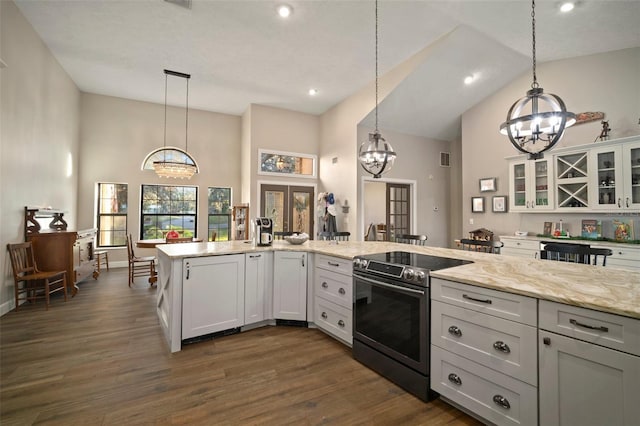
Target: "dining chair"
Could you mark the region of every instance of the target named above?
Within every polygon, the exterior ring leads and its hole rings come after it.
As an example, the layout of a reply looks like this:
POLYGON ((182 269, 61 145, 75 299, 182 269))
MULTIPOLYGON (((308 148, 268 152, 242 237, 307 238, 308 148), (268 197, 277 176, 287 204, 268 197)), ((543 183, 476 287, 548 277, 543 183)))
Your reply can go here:
POLYGON ((273 239, 276 240, 284 240, 285 235, 286 236, 290 236, 295 234, 295 232, 291 231, 274 231, 273 235, 273 239))
POLYGON ((397 234, 395 237, 395 242, 400 243, 416 245, 425 246, 428 238, 426 235, 421 235, 401 234, 397 234))
POLYGON ((592 248, 585 245, 573 244, 552 244, 544 244, 544 250, 546 259, 558 261, 587 264, 606 266, 606 259, 614 253, 611 249, 601 248, 592 248))
POLYGON ((63 291, 65 303, 67 300, 67 280, 66 271, 42 271, 38 269, 35 259, 32 243, 29 241, 15 244, 7 244, 14 277, 15 310, 18 311, 21 299, 32 303, 39 298, 44 298, 46 302, 46 309, 48 310, 50 303, 50 295, 59 291, 63 291))
POLYGON ((504 245, 504 243, 500 241, 486 240, 464 239, 460 239, 460 243, 463 250, 481 252, 497 254, 500 254, 500 250, 504 245))
POLYGON ((318 235, 318 240, 323 240, 344 241, 349 241, 350 233, 350 232, 343 231, 341 232, 319 232, 318 235))
POLYGON ((130 234, 127 238, 129 283, 129 288, 134 282, 135 277, 149 276, 148 282, 149 280, 150 285, 154 285, 157 280, 157 274, 155 270, 155 256, 149 256, 139 257, 135 255, 133 248, 133 242, 130 234))

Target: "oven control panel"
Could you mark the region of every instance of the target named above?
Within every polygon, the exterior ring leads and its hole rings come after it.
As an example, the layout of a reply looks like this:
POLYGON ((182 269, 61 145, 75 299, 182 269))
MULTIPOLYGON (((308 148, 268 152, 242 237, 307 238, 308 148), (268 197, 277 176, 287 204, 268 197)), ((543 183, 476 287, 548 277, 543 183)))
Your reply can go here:
POLYGON ((359 258, 354 258, 353 261, 354 272, 360 272, 377 274, 398 279, 410 283, 423 284, 427 278, 427 274, 421 270, 417 270, 407 266, 392 264, 359 258))

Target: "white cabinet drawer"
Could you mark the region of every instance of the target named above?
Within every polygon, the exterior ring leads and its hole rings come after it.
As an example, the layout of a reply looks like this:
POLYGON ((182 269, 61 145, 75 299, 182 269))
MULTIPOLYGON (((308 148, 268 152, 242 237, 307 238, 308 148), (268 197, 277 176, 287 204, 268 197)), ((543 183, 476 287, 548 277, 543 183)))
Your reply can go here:
POLYGON ((352 260, 323 255, 316 255, 316 266, 324 269, 336 272, 350 276, 352 276, 352 272, 353 268, 352 260))
POLYGON ((531 384, 537 387, 537 329, 534 327, 439 302, 433 300, 432 307, 431 339, 433 344, 462 356, 473 360, 478 363, 531 384))
POLYGON ((636 319, 553 302, 541 300, 539 306, 539 328, 621 351, 640 356, 640 320, 636 319))
POLYGON ((501 237, 501 241, 503 242, 504 248, 508 248, 521 249, 528 250, 539 251, 539 246, 540 242, 537 240, 521 240, 517 239, 505 238, 501 237))
POLYGON ((341 306, 317 297, 315 300, 314 313, 315 314, 314 323, 320 328, 350 345, 352 344, 352 311, 341 306))
POLYGON ((459 356, 432 345, 431 358, 431 387, 445 397, 457 403, 483 418, 498 425, 537 425, 537 388, 528 384, 485 367, 459 356))
POLYGON ((315 270, 315 294, 317 297, 321 297, 340 305, 348 309, 352 309, 352 286, 353 288, 352 278, 335 272, 316 267, 315 270))
POLYGON ((533 326, 537 326, 537 299, 519 295, 445 280, 433 277, 431 281, 431 299, 470 309, 476 311, 533 326))

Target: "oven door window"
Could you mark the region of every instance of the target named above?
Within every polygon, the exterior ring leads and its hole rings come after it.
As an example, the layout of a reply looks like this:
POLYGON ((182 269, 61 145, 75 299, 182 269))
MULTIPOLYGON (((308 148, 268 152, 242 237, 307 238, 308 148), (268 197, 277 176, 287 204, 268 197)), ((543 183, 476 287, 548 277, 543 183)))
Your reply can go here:
POLYGON ((427 309, 426 304, 427 294, 422 295, 400 287, 395 289, 387 286, 376 285, 367 280, 354 278, 356 293, 354 301, 354 315, 356 336, 373 347, 392 356, 404 358, 405 363, 411 363, 415 368, 422 369, 422 365, 426 363, 427 338, 426 321, 427 309))

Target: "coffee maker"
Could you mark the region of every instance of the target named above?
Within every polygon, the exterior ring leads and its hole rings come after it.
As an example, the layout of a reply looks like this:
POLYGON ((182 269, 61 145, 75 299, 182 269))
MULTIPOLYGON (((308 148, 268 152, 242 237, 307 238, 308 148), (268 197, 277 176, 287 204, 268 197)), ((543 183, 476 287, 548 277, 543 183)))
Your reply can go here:
POLYGON ((273 223, 271 219, 266 217, 260 217, 255 220, 255 230, 254 228, 255 236, 255 240, 258 246, 270 246, 273 241, 273 223))

